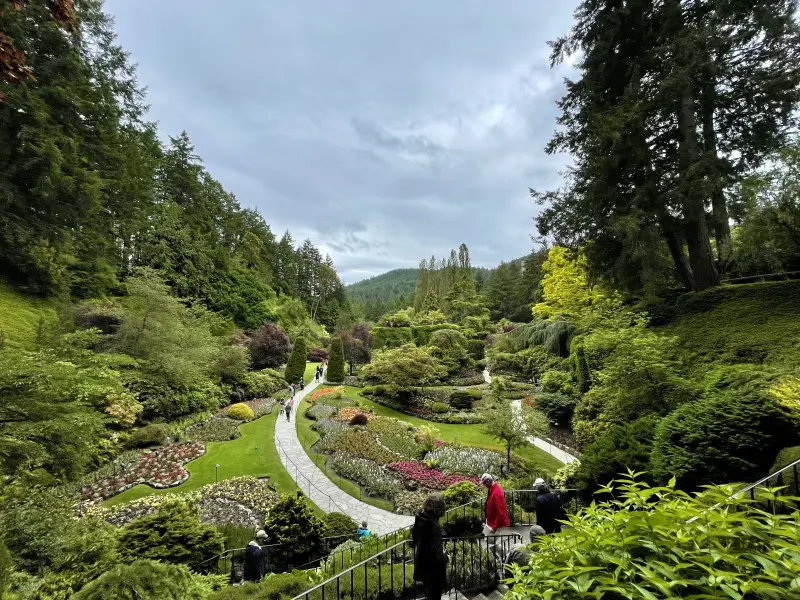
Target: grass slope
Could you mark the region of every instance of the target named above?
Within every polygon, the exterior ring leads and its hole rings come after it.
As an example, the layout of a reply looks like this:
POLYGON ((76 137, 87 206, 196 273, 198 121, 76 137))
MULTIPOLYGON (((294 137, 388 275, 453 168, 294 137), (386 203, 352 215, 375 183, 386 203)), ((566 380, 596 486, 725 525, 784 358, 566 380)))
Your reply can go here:
POLYGON ((231 441, 207 443, 207 454, 185 465, 190 474, 189 480, 182 485, 166 489, 155 489, 146 485, 138 485, 106 501, 106 505, 115 505, 153 494, 190 492, 215 481, 215 465, 220 463, 219 480, 241 476, 270 477, 270 483, 282 494, 296 493, 299 489, 280 462, 274 443, 274 432, 278 411, 276 407, 273 413, 240 426, 241 437, 231 441))
POLYGON ((40 321, 49 326, 57 320, 55 301, 24 295, 16 291, 4 281, 0 280, 0 330, 4 334, 6 347, 27 350, 34 349, 36 345, 36 336, 40 321))

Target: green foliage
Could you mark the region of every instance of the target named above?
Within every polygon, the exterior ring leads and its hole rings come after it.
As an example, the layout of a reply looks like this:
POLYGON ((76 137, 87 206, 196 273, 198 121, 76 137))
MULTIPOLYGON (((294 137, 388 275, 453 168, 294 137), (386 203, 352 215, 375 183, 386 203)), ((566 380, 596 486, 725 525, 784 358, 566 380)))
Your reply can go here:
POLYGON ((14 568, 12 556, 0 538, 0 600, 6 597, 5 593, 10 585, 11 577, 14 568))
POLYGON ((555 246, 550 249, 547 260, 542 264, 543 276, 541 283, 544 301, 535 305, 533 309, 534 315, 545 319, 561 315, 575 317, 580 317, 595 305, 603 301, 606 297, 600 288, 591 284, 587 261, 583 255, 571 256, 568 250, 561 246, 555 246))
POLYGON ((543 412, 552 423, 560 426, 564 426, 568 425, 572 417, 576 404, 574 397, 557 392, 552 393, 539 393, 534 396, 534 401, 537 408, 543 412))
POLYGON ((676 490, 672 487, 652 488, 625 477, 614 482, 616 500, 588 507, 570 518, 570 526, 559 535, 550 537, 538 546, 532 555, 529 569, 514 571, 514 594, 535 599, 563 598, 576 599, 605 597, 650 598, 709 597, 792 599, 797 596, 794 586, 800 553, 800 536, 796 512, 776 515, 746 506, 750 501, 730 498, 732 488, 712 489, 694 497, 676 490), (580 561, 570 560, 579 555, 580 561))
POLYGON ((553 370, 548 370, 541 376, 540 384, 543 391, 549 393, 559 393, 565 395, 571 395, 575 392, 573 385, 571 376, 568 372, 553 370))
POLYGON ((431 355, 439 359, 443 366, 448 369, 448 374, 453 374, 457 372, 470 361, 466 350, 467 340, 459 330, 445 329, 434 331, 430 336, 429 345, 431 355))
POLYGON ((575 325, 570 321, 560 316, 552 319, 539 319, 516 328, 507 334, 517 350, 534 346, 542 346, 550 353, 564 358, 568 356, 571 337, 575 330, 575 325))
POLYGON ((332 512, 325 515, 323 519, 325 527, 325 537, 350 535, 354 535, 359 526, 353 519, 342 513, 336 512, 332 512))
POLYGON ((252 420, 255 416, 253 409, 245 403, 236 403, 229 407, 226 412, 228 416, 233 419, 244 421, 252 420))
POLYGON ((221 553, 224 547, 222 535, 211 525, 201 523, 197 509, 186 502, 177 499, 165 503, 159 507, 156 513, 136 519, 122 529, 120 536, 120 550, 124 558, 131 560, 142 558, 157 560, 170 563, 186 564, 193 568, 197 569, 203 561, 221 553))
POLYGON ((506 375, 526 378, 531 374, 524 356, 518 353, 497 352, 491 355, 489 361, 489 369, 493 375, 506 375))
POLYGON ((307 350, 305 340, 301 338, 296 339, 287 363, 284 373, 285 381, 289 384, 296 384, 304 376, 306 365, 306 360, 307 350))
POLYGON ((296 496, 285 495, 272 507, 265 521, 265 529, 277 543, 286 544, 287 550, 277 558, 281 566, 298 565, 316 557, 321 552, 321 540, 325 533, 325 525, 314 513, 309 502, 299 491, 296 496))
POLYGON ((655 428, 658 422, 657 417, 647 416, 627 424, 613 426, 594 442, 585 447, 577 476, 580 486, 593 491, 630 471, 637 472, 648 470, 655 428))
POLYGON ((415 386, 426 386, 446 376, 447 372, 438 360, 429 354, 426 349, 417 347, 411 344, 407 344, 400 347, 376 352, 371 363, 363 367, 361 375, 364 380, 372 380, 385 384, 391 384, 406 389, 415 386))
POLYGON ((482 398, 482 394, 480 390, 472 389, 461 389, 455 390, 450 394, 449 402, 451 407, 457 409, 471 409, 474 402, 482 398))
POLYGON ((277 324, 271 323, 266 323, 249 335, 247 343, 252 362, 252 366, 256 369, 273 368, 279 367, 286 363, 290 355, 291 345, 289 338, 277 324))
POLYGON ((375 349, 395 348, 413 342, 413 336, 411 327, 376 327, 372 327, 371 334, 373 337, 375 349))
POLYGON ((276 371, 269 369, 265 369, 260 371, 252 371, 247 373, 243 378, 243 383, 248 396, 259 398, 266 398, 270 397, 276 392, 284 388, 285 384, 283 376, 276 371))
POLYGON ((4 347, 31 351, 36 349, 36 335, 39 324, 44 322, 48 327, 56 322, 56 302, 33 296, 24 295, 16 291, 4 281, 0 279, 0 328, 4 341, 0 346, 0 352, 4 347))
POLYGON ((160 445, 164 443, 170 435, 170 428, 167 424, 151 424, 135 430, 125 444, 129 448, 143 448, 160 445))
POLYGON ((702 399, 682 406, 662 420, 657 428, 652 456, 653 473, 660 478, 676 477, 680 486, 689 489, 708 483, 752 481, 764 474, 772 464, 779 450, 790 445, 797 435, 796 420, 764 390, 765 382, 759 378, 751 379, 753 373, 740 369, 725 370, 702 399))
POLYGON ((157 561, 144 559, 136 560, 130 564, 119 565, 85 586, 74 596, 74 600, 107 600, 112 598, 122 600, 204 600, 211 591, 202 579, 192 574, 186 566, 165 564, 157 561))
MULTIPOLYGON (((413 342, 418 346, 427 346, 429 345, 438 346, 442 344, 447 347, 452 345, 452 339, 440 338, 440 344, 430 342, 438 331, 448 331, 459 332, 459 326, 451 323, 441 323, 431 325, 416 325, 411 328, 412 332, 413 342)), ((466 340, 458 336, 457 341, 462 347, 466 344, 466 340)))
POLYGON ((288 600, 298 595, 310 586, 301 575, 293 573, 277 573, 267 575, 263 581, 256 585, 248 585, 224 588, 211 596, 208 600, 288 600))
POLYGON ((477 499, 480 497, 480 489, 478 485, 469 481, 463 481, 450 486, 441 493, 447 506, 451 508, 457 507, 477 499))
POLYGON ((327 382, 335 383, 339 383, 343 382, 345 373, 344 368, 344 352, 341 338, 334 338, 331 342, 330 357, 325 377, 327 382))
MULTIPOLYGON (((778 454, 773 465, 769 470, 770 474, 776 472, 781 469, 794 462, 800 460, 800 446, 793 446, 781 450, 778 454)), ((800 484, 797 474, 800 473, 800 466, 785 471, 781 476, 781 484, 788 487, 787 493, 793 493, 793 490, 796 490, 800 484)))
MULTIPOLYGON (((507 457, 507 467, 510 467, 510 462, 511 450, 527 444, 527 435, 525 429, 525 423, 521 415, 515 413, 507 403, 501 403, 497 408, 486 410, 484 429, 487 434, 500 441, 505 445, 507 457)), ((530 435, 536 435, 532 431, 530 435)))
POLYGON ((577 461, 572 461, 559 468, 553 476, 552 480, 553 488, 562 489, 574 488, 578 486, 577 478, 581 468, 581 463, 577 461))
POLYGON ((237 523, 225 523, 216 527, 223 537, 225 550, 240 548, 247 546, 249 542, 254 539, 255 532, 252 526, 236 524, 237 523))

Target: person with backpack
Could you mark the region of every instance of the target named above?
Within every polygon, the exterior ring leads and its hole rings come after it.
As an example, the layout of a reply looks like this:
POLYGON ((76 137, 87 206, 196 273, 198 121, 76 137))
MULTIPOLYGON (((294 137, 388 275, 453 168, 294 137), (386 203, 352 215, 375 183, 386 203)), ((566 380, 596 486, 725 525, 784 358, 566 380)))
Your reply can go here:
POLYGON ((566 512, 557 496, 550 490, 545 482, 542 478, 537 478, 534 485, 538 492, 535 503, 536 523, 541 526, 547 534, 560 533, 562 529, 561 521, 566 519, 566 512))

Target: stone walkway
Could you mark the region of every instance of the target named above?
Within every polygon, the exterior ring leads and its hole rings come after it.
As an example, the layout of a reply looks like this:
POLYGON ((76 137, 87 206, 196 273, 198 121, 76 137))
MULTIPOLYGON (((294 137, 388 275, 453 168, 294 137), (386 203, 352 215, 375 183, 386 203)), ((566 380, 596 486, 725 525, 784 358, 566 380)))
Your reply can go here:
POLYGON ((298 438, 296 428, 297 408, 304 397, 320 384, 312 382, 296 395, 290 421, 286 420, 285 416, 279 416, 275 427, 275 445, 283 465, 302 491, 320 508, 325 512, 341 512, 348 515, 359 523, 365 519, 368 523, 368 527, 374 535, 383 535, 411 525, 415 518, 408 516, 398 515, 372 506, 362 502, 342 490, 325 475, 306 454, 298 438))
MULTIPOLYGON (((580 462, 578 458, 555 446, 546 440, 533 436, 528 436, 527 441, 563 463, 580 462)), ((511 402, 512 410, 517 414, 521 412, 521 400, 514 400, 511 402)), ((487 368, 483 372, 485 383, 491 383, 491 376, 487 368)))

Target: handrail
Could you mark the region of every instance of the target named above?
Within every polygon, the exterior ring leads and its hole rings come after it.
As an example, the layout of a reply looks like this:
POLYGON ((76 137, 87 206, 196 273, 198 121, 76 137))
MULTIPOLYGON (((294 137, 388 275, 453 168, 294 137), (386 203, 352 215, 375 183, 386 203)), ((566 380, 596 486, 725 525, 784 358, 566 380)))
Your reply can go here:
POLYGON ((723 279, 722 282, 730 284, 743 283, 749 280, 759 280, 763 281, 767 278, 783 277, 784 279, 788 280, 793 277, 800 276, 800 271, 787 271, 785 272, 772 273, 766 274, 762 274, 733 278, 723 279))
MULTIPOLYGON (((331 496, 317 487, 307 476, 303 474, 297 464, 292 461, 278 439, 276 437, 275 441, 280 459, 281 453, 282 453, 287 462, 292 464, 295 469, 295 481, 302 492, 302 486, 297 480, 298 475, 302 475, 307 480, 309 488, 308 494, 310 498, 310 488, 313 487, 318 492, 328 499, 328 512, 330 513, 331 504, 336 507, 337 511, 343 514, 348 514, 345 510, 341 508, 331 496)), ((284 466, 289 473, 288 465, 284 465, 284 466)))

